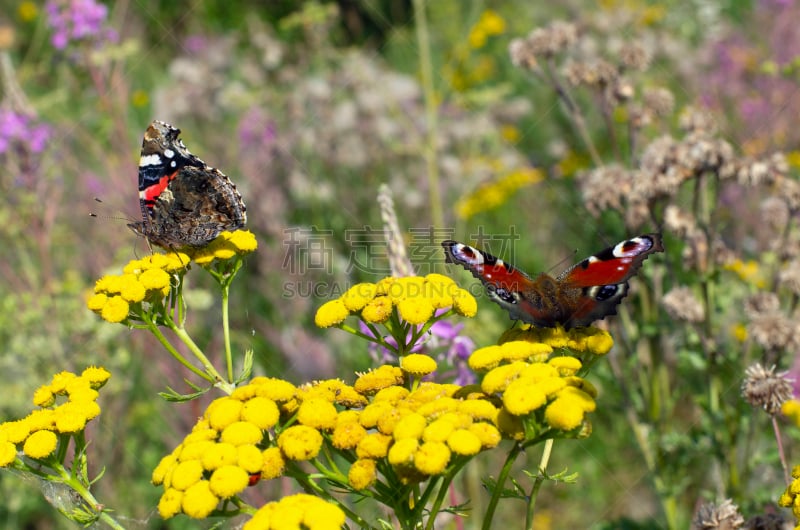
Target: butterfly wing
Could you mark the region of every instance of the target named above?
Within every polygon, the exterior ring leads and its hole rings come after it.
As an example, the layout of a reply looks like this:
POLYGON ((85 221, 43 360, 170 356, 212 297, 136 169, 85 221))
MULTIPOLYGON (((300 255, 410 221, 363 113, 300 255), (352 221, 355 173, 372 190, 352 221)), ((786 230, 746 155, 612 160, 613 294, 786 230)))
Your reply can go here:
POLYGON ((627 294, 629 287, 627 280, 636 274, 644 260, 652 253, 664 251, 661 235, 654 233, 639 236, 619 243, 583 260, 567 270, 557 278, 564 303, 568 310, 569 315, 564 324, 566 328, 586 326, 606 316, 616 314, 616 307, 627 294))
POLYGON ((535 301, 541 298, 529 295, 538 291, 537 280, 534 280, 522 271, 494 256, 479 249, 451 240, 441 242, 445 252, 445 261, 460 265, 482 282, 490 299, 508 311, 511 319, 538 325, 551 326, 548 311, 540 304, 535 301))

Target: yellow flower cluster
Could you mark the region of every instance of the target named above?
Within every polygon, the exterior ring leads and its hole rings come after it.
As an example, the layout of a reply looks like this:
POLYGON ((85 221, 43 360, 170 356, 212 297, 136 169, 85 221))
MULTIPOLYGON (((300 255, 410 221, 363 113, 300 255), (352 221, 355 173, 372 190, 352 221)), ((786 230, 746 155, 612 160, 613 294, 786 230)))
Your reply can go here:
POLYGON ((243 530, 282 530, 290 528, 303 528, 309 530, 329 530, 341 528, 345 522, 345 514, 340 508, 315 496, 307 494, 296 494, 285 497, 278 501, 269 503, 260 508, 251 519, 243 526, 243 530))
POLYGON ((499 35, 505 33, 506 24, 504 19, 496 12, 490 9, 486 9, 481 15, 479 19, 471 29, 468 37, 469 41, 470 47, 474 49, 478 49, 484 47, 487 41, 489 36, 499 35))
POLYGON ((172 274, 185 268, 191 260, 187 254, 173 252, 166 254, 154 254, 145 258, 130 261, 123 269, 123 274, 104 276, 97 281, 94 290, 95 294, 88 299, 87 304, 88 308, 98 314, 105 320, 113 323, 122 322, 129 317, 131 307, 146 301, 153 301, 162 299, 168 295, 171 287, 172 274))
POLYGON ((540 328, 526 325, 510 329, 503 334, 498 342, 503 343, 513 341, 524 341, 532 343, 543 343, 555 350, 566 349, 579 358, 586 356, 607 354, 613 346, 613 339, 607 331, 594 327, 574 328, 566 331, 560 326, 549 328, 540 328))
POLYGON ((101 278, 96 282, 94 293, 87 301, 87 307, 109 322, 116 323, 122 322, 131 317, 131 310, 144 302, 154 302, 168 296, 173 283, 173 276, 185 270, 192 260, 202 266, 207 266, 215 260, 226 260, 238 255, 243 255, 254 251, 258 245, 254 236, 250 231, 239 230, 234 232, 224 232, 205 247, 183 249, 190 254, 183 252, 156 253, 144 258, 130 261, 123 269, 123 273, 119 275, 108 275, 101 278))
POLYGON ((531 434, 525 428, 523 420, 530 417, 539 420, 538 411, 543 411, 543 418, 551 428, 569 432, 584 425, 585 414, 595 410, 596 389, 587 381, 575 375, 583 365, 578 358, 570 356, 550 356, 555 346, 542 342, 534 342, 527 340, 511 340, 502 344, 481 348, 473 352, 469 359, 469 367, 477 372, 485 372, 479 388, 487 395, 501 398, 503 406, 498 419, 498 426, 505 436, 520 440, 531 434))
POLYGON ((471 317, 477 313, 477 304, 473 296, 467 291, 457 286, 453 280, 441 274, 429 274, 424 277, 385 278, 376 283, 359 283, 350 288, 338 298, 323 304, 318 310, 315 316, 316 325, 323 328, 339 325, 350 315, 356 315, 368 324, 380 324, 386 322, 395 312, 398 317, 409 324, 422 325, 433 317, 436 310, 450 308, 460 315, 471 317))
POLYGON ((751 260, 744 261, 738 258, 724 265, 724 269, 734 272, 741 280, 756 287, 757 288, 762 289, 766 286, 767 282, 761 269, 758 262, 751 260))
POLYGON ((188 250, 191 254, 193 261, 202 266, 206 266, 215 260, 227 260, 232 258, 237 255, 244 255, 253 252, 257 249, 257 242, 253 233, 246 230, 238 230, 233 232, 223 232, 209 244, 203 247, 188 250))
POLYGON ((65 371, 54 375, 50 384, 42 386, 34 392, 33 401, 36 406, 40 407, 21 420, 0 423, 0 467, 7 467, 15 462, 18 446, 21 446, 23 453, 30 458, 44 460, 51 456, 57 448, 59 435, 72 435, 85 429, 86 423, 100 414, 100 408, 96 401, 99 389, 104 385, 110 376, 109 372, 99 367, 89 367, 79 375, 65 371), (61 404, 55 405, 59 397, 66 398, 61 404))
MULTIPOLYGON (((276 447, 260 449, 268 430, 273 428, 280 420, 281 408, 295 402, 296 388, 289 383, 281 380, 259 377, 253 379, 249 384, 238 388, 229 396, 217 399, 211 403, 192 431, 172 453, 163 458, 153 472, 152 483, 163 486, 165 490, 158 505, 159 513, 166 519, 181 512, 193 518, 205 518, 213 512, 219 503, 236 495, 249 486, 251 477, 268 478, 279 476, 283 472, 284 457, 276 447)), ((283 432, 285 436, 291 428, 283 432)))
POLYGON ((778 505, 784 507, 791 508, 794 516, 796 519, 800 519, 800 465, 793 467, 791 474, 793 481, 789 484, 784 492, 778 500, 778 505))
POLYGON ((467 220, 479 213, 497 208, 505 203, 515 192, 524 187, 532 185, 540 181, 544 178, 542 171, 529 167, 514 170, 501 177, 497 181, 484 184, 468 195, 458 200, 455 206, 456 212, 459 218, 467 220))

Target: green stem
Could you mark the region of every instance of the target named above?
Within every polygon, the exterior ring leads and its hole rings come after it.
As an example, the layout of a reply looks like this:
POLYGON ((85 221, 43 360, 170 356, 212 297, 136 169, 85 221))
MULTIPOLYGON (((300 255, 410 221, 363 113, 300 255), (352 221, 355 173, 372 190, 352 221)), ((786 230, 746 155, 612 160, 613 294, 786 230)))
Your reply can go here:
POLYGON ((432 224, 439 227, 445 226, 442 206, 441 202, 437 156, 438 121, 435 90, 433 83, 433 72, 431 56, 430 36, 427 21, 425 0, 413 0, 417 45, 420 55, 420 72, 425 104, 425 117, 427 125, 427 137, 424 151, 428 181, 432 224))
POLYGON ((86 486, 85 486, 69 471, 60 464, 58 464, 53 468, 58 474, 58 480, 66 485, 78 494, 85 502, 92 511, 97 513, 99 519, 115 530, 125 530, 125 527, 118 522, 108 513, 102 510, 101 505, 86 486))
POLYGON ((189 349, 195 357, 203 366, 206 371, 206 380, 215 381, 215 386, 221 389, 229 395, 233 390, 233 385, 225 380, 217 371, 202 351, 191 338, 184 328, 176 326, 171 320, 168 324, 170 328, 189 349))
POLYGON ((222 319, 223 329, 224 347, 228 379, 230 382, 234 381, 233 364, 232 359, 230 335, 229 316, 229 286, 227 283, 223 283, 221 287, 222 319))
POLYGON ((200 377, 212 383, 214 379, 192 364, 181 354, 177 351, 163 334, 159 328, 149 317, 149 315, 145 315, 144 318, 147 328, 173 357, 180 363, 188 369, 200 377))
POLYGON ((545 441, 543 451, 538 470, 539 472, 534 482, 528 499, 528 503, 526 515, 526 530, 533 530, 533 526, 535 501, 539 490, 546 476, 546 471, 552 451, 554 440, 551 438, 545 441))
POLYGON ((510 473, 514 461, 522 450, 521 444, 515 443, 507 456, 497 480, 490 501, 483 519, 482 530, 490 530, 496 508, 499 502, 504 486, 505 481, 510 473))

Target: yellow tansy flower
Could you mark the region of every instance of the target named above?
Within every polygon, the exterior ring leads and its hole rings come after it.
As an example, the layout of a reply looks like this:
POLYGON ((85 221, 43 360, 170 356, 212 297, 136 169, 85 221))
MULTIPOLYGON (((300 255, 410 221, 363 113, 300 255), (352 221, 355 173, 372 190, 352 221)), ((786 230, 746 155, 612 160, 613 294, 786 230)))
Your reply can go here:
POLYGON ((289 382, 281 379, 261 377, 256 377, 250 383, 256 386, 256 396, 261 396, 279 402, 285 402, 290 400, 296 395, 296 387, 289 382))
POLYGON ((162 518, 167 519, 172 517, 180 513, 182 500, 183 496, 183 492, 172 488, 168 488, 161 497, 158 504, 158 512, 162 518))
POLYGON ((391 299, 386 296, 378 296, 365 305, 361 312, 361 318, 368 323, 379 324, 387 321, 391 317, 393 307, 391 299))
POLYGON ((582 367, 582 363, 577 358, 569 356, 558 356, 549 360, 547 364, 556 368, 561 377, 565 377, 572 376, 582 367))
POLYGON ((409 395, 410 391, 404 387, 400 386, 392 386, 380 390, 373 396, 373 402, 378 402, 385 401, 393 404, 405 398, 409 395))
POLYGON ((87 306, 91 311, 98 312, 104 307, 108 300, 108 296, 104 293, 96 293, 90 297, 87 301, 87 306))
POLYGON ((475 316, 477 312, 477 302, 473 296, 467 291, 463 289, 458 289, 453 296, 454 303, 453 307, 456 312, 461 315, 470 318, 475 316))
POLYGON ((439 442, 425 442, 419 447, 414 456, 414 466, 420 472, 426 475, 434 475, 442 473, 445 469, 450 459, 451 451, 445 443, 439 442))
POLYGON ((110 372, 102 367, 91 366, 84 369, 80 376, 89 381, 91 388, 98 389, 105 385, 105 384, 111 376, 110 372))
POLYGON ((433 304, 428 300, 424 298, 414 297, 411 297, 400 300, 397 306, 398 312, 401 318, 407 322, 414 325, 421 325, 428 321, 433 316, 434 310, 433 304))
POLYGON ((55 410, 55 429, 60 433, 74 433, 82 430, 85 426, 87 419, 83 406, 80 404, 69 402, 59 406, 55 410))
POLYGON ((393 431, 393 436, 395 440, 399 440, 409 438, 420 439, 427 425, 427 419, 419 413, 410 413, 401 419, 396 425, 393 431))
POLYGON ((356 453, 359 458, 379 459, 384 457, 387 455, 389 447, 392 442, 392 437, 381 433, 370 433, 360 441, 356 449, 356 453))
POLYGON ((142 272, 138 278, 143 287, 149 291, 160 290, 170 286, 171 278, 170 274, 161 269, 152 268, 154 269, 149 269, 142 272))
POLYGON ((504 408, 499 411, 496 422, 497 428, 508 438, 516 440, 521 440, 525 438, 525 433, 523 424, 520 416, 513 415, 504 408))
POLYGON ((489 371, 498 366, 504 359, 505 355, 501 346, 494 345, 477 349, 471 354, 468 360, 469 367, 474 371, 479 372, 489 371))
POLYGON ((476 434, 467 429, 457 429, 450 434, 446 439, 446 443, 453 453, 461 455, 470 456, 478 453, 481 449, 482 443, 476 434))
POLYGON ((213 472, 209 480, 209 487, 212 493, 221 498, 226 499, 232 497, 247 488, 249 481, 249 476, 247 471, 237 466, 227 465, 219 468, 213 472))
POLYGON ((33 401, 34 405, 41 407, 47 407, 52 406, 55 402, 55 396, 48 385, 45 385, 38 388, 34 393, 33 397, 33 401))
POLYGON ((41 430, 51 430, 54 428, 55 414, 53 410, 49 409, 39 409, 31 412, 25 419, 28 422, 31 432, 35 432, 41 430))
POLYGON ((340 298, 347 309, 351 312, 357 312, 364 308, 367 303, 374 299, 377 293, 377 288, 375 284, 371 283, 358 283, 349 288, 340 298))
POLYGON ((24 420, 17 420, 13 421, 10 421, 0 424, 0 433, 4 433, 6 441, 13 443, 19 443, 26 439, 30 434, 30 424, 24 420))
POLYGON ((237 447, 237 465, 248 473, 255 473, 260 472, 263 466, 263 456, 261 450, 255 445, 246 444, 237 447))
POLYGON ((121 296, 115 295, 116 296, 109 297, 100 312, 100 316, 105 320, 111 323, 120 323, 128 317, 129 309, 129 304, 121 296))
POLYGON ((550 403, 545 410, 545 420, 553 427, 565 431, 570 431, 581 425, 584 415, 584 410, 580 402, 577 398, 570 396, 560 396, 550 403))
POLYGON ((334 447, 338 449, 345 450, 355 449, 360 441, 367 435, 367 430, 361 425, 355 421, 349 421, 337 425, 334 430, 331 436, 331 442, 334 447))
POLYGON ((426 426, 423 432, 422 439, 426 442, 445 442, 455 429, 455 425, 452 422, 441 419, 437 419, 426 426))
POLYGON ((467 415, 477 421, 488 421, 493 422, 496 418, 498 410, 491 402, 485 399, 471 399, 459 402, 457 411, 467 415))
POLYGON ((247 444, 256 444, 261 442, 263 438, 263 433, 259 428, 251 423, 240 421, 231 424, 224 429, 220 435, 220 442, 227 443, 236 446, 247 444))
POLYGON ((205 416, 209 421, 210 426, 220 431, 229 425, 240 420, 242 411, 244 407, 243 403, 230 397, 223 397, 215 400, 209 405, 206 411, 205 416))
POLYGON ((204 469, 212 471, 226 465, 234 465, 238 460, 238 454, 236 446, 228 443, 216 443, 210 447, 202 456, 202 464, 204 469))
POLYGON ((0 444, 0 467, 6 467, 10 465, 15 461, 16 457, 16 446, 12 443, 8 441, 2 441, 0 444))
POLYGON ((164 481, 165 475, 173 470, 177 465, 177 458, 173 453, 162 458, 159 463, 153 471, 151 477, 151 482, 155 485, 161 485, 164 481))
POLYGON ((277 441, 278 445, 285 456, 290 459, 299 461, 312 459, 316 457, 322 445, 323 439, 322 435, 315 429, 302 425, 295 425, 287 429, 280 434, 277 441))
POLYGON ((28 457, 36 459, 42 459, 48 457, 55 451, 58 441, 57 435, 53 432, 48 430, 40 430, 30 435, 26 440, 23 447, 23 451, 28 457))
POLYGON ((124 274, 122 277, 122 285, 120 293, 123 299, 130 303, 135 303, 140 302, 145 298, 146 290, 143 284, 139 282, 135 275, 131 274, 124 274))
POLYGON ((207 452, 209 452, 216 443, 215 441, 203 439, 194 439, 190 441, 184 439, 180 453, 177 456, 179 461, 197 460, 201 460, 207 452))
POLYGON ((608 353, 613 346, 613 339, 607 331, 596 328, 593 328, 594 333, 586 337, 586 345, 587 351, 596 355, 604 355, 608 353))
POLYGON ((542 343, 521 340, 505 342, 499 347, 503 358, 509 362, 518 361, 516 360, 535 362, 542 362, 546 361, 553 350, 550 345, 542 343))
POLYGON ((179 490, 184 491, 195 484, 202 479, 204 470, 202 463, 198 460, 188 460, 180 463, 174 468, 171 477, 171 487, 179 490))
POLYGON ((481 441, 482 448, 487 449, 492 448, 498 445, 502 439, 502 437, 497 427, 491 424, 483 422, 477 422, 479 423, 474 423, 467 428, 467 430, 474 434, 481 441))
POLYGON ((241 419, 254 425, 263 430, 269 429, 275 426, 279 420, 280 414, 278 407, 274 401, 265 397, 257 396, 244 402, 241 412, 241 419))
POLYGON ((298 423, 317 429, 324 430, 332 430, 336 424, 337 411, 333 404, 326 400, 321 398, 312 398, 302 403, 299 408, 297 414, 298 423))
POLYGON ((254 234, 248 230, 237 230, 231 233, 227 233, 229 242, 238 250, 238 253, 243 254, 253 252, 257 249, 257 241, 254 234))
POLYGON ((195 519, 202 519, 208 517, 218 504, 219 498, 211 491, 209 481, 203 480, 196 483, 184 492, 181 503, 183 513, 195 519))
POLYGON ((365 395, 371 395, 384 388, 402 384, 404 380, 402 370, 398 367, 387 365, 383 365, 375 369, 370 371, 360 376, 353 385, 356 391, 365 395))
POLYGON ((525 415, 532 411, 537 409, 545 404, 547 400, 546 394, 528 378, 520 378, 509 384, 503 395, 503 403, 506 409, 510 413, 517 416, 525 415))
POLYGON ((403 438, 403 439, 396 441, 389 450, 387 457, 388 462, 395 466, 409 465, 413 464, 414 456, 419 447, 419 441, 415 438, 403 438))
POLYGON ((357 459, 351 466, 348 473, 348 481, 353 488, 357 490, 362 490, 367 488, 373 484, 377 478, 376 463, 373 459, 357 459))
POLYGON ((261 471, 262 479, 267 480, 276 478, 282 475, 285 468, 285 461, 279 447, 269 447, 262 452, 263 464, 261 471))
POLYGON ((318 309, 315 318, 315 324, 321 328, 325 328, 340 324, 349 316, 349 312, 341 299, 336 299, 325 303, 318 309))
POLYGON ((497 392, 503 392, 511 381, 517 378, 523 370, 529 366, 527 363, 518 361, 513 363, 499 366, 493 369, 487 373, 481 383, 482 390, 487 394, 493 394, 497 392))
POLYGON ((95 292, 98 293, 103 292, 109 294, 116 294, 120 292, 122 285, 122 280, 120 276, 114 275, 108 275, 100 278, 95 285, 95 292))
POLYGON ((437 364, 435 360, 428 355, 412 353, 403 357, 401 360, 401 369, 405 372, 415 377, 422 377, 434 372, 437 368, 437 364))

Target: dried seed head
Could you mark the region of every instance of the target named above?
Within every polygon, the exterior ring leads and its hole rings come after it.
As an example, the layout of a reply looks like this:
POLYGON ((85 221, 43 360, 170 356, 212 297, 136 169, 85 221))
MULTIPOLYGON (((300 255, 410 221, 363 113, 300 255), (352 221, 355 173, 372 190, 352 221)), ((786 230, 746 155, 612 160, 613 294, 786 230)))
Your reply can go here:
POLYGON ((742 394, 745 400, 753 406, 763 408, 768 414, 773 415, 780 411, 781 405, 793 396, 793 382, 785 377, 787 372, 774 374, 774 365, 768 369, 757 363, 747 368, 742 386, 742 394))
POLYGON ((704 308, 693 292, 689 287, 684 286, 671 289, 662 299, 662 303, 666 311, 673 319, 696 323, 704 320, 704 308))
POLYGON ((744 520, 737 507, 729 498, 717 506, 710 503, 701 505, 692 521, 691 530, 734 530, 742 527, 744 520))

